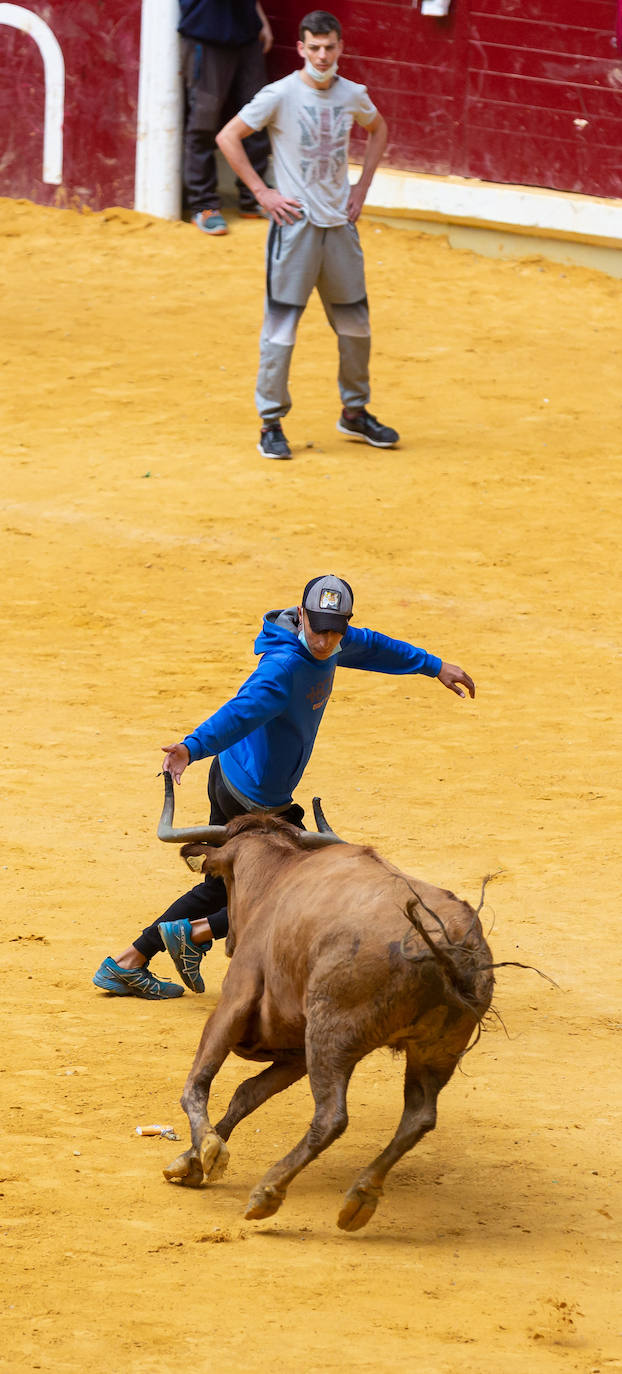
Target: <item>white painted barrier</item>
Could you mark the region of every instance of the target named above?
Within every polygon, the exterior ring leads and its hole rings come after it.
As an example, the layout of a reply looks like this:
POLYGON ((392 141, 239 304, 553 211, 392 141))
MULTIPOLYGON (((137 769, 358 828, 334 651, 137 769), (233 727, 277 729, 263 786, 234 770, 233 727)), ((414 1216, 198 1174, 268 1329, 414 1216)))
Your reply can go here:
MULTIPOLYGON (((376 173, 366 200, 366 208, 420 219, 505 230, 520 234, 546 235, 596 244, 619 246, 622 241, 622 200, 610 200, 539 188, 482 182, 454 177, 435 177, 380 168, 376 173)), ((351 180, 358 180, 360 167, 350 167, 351 180)))

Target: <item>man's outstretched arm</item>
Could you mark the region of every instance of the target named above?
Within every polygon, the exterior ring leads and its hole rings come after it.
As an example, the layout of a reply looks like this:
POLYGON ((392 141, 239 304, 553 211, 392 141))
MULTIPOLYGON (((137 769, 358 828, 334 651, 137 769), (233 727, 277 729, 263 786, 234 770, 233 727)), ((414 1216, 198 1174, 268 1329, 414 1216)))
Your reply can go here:
POLYGON ((460 667, 445 661, 439 657, 406 641, 397 640, 366 628, 350 626, 342 641, 339 667, 352 668, 395 675, 419 674, 436 679, 445 687, 463 698, 466 694, 460 687, 465 687, 471 699, 475 694, 475 685, 472 678, 460 667))
POLYGON ((268 187, 254 169, 243 146, 243 140, 255 131, 237 115, 216 135, 216 141, 220 149, 235 173, 246 185, 259 205, 264 209, 277 224, 291 223, 300 218, 301 207, 297 200, 283 195, 278 191, 268 187))
POLYGON ((387 140, 387 123, 381 115, 377 114, 373 122, 366 126, 368 137, 361 175, 357 184, 351 188, 348 204, 348 218, 350 222, 355 222, 360 214, 373 177, 386 146, 387 140))

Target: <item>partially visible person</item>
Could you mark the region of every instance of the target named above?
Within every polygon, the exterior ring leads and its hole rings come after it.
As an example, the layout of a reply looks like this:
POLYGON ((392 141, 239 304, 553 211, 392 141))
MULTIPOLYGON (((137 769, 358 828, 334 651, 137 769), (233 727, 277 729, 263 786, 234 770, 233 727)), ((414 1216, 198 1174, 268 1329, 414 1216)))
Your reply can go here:
MULTIPOLYGON (((187 108, 184 142, 183 172, 186 202, 193 222, 201 231, 211 236, 221 236, 229 232, 221 207, 215 153, 215 137, 228 114, 252 98, 266 81, 265 55, 273 44, 272 30, 259 0, 180 0, 181 19, 178 28, 184 40, 182 58, 187 108)), ((259 176, 265 178, 270 148, 267 133, 261 131, 250 135, 246 143, 246 150, 251 164, 259 176)), ((238 178, 240 215, 249 218, 259 217, 261 213, 254 196, 238 178)))
MULTIPOLYGON (((165 746, 163 768, 178 784, 188 764, 213 756, 208 782, 210 824, 223 825, 233 817, 252 812, 274 814, 302 829, 303 811, 291 797, 308 763, 323 714, 331 694, 336 667, 360 669, 376 674, 432 676, 459 696, 476 694, 474 682, 462 669, 404 641, 349 624, 353 611, 353 590, 346 581, 332 574, 313 578, 305 587, 300 605, 267 613, 254 648, 261 662, 233 698, 177 744, 165 746)), ((185 985, 196 993, 205 991, 199 964, 214 940, 225 936, 229 927, 224 880, 207 874, 204 881, 179 898, 116 959, 106 957, 92 978, 95 985, 111 994, 157 1000, 182 996, 182 986, 157 979, 148 968, 151 957, 166 948, 185 985)))

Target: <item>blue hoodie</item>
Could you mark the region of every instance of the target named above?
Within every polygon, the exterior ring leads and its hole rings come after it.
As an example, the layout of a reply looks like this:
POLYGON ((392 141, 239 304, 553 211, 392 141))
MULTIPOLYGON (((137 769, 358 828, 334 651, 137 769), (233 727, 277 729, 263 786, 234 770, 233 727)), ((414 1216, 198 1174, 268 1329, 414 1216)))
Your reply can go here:
POLYGON ((255 653, 261 656, 258 666, 234 697, 183 739, 192 763, 218 753, 223 774, 238 791, 262 808, 287 806, 311 755, 319 725, 332 690, 335 671, 338 666, 395 675, 421 674, 436 678, 443 660, 420 648, 367 629, 348 626, 338 650, 327 661, 316 660, 298 638, 298 620, 296 607, 283 611, 273 610, 264 617, 263 628, 255 641, 255 653))

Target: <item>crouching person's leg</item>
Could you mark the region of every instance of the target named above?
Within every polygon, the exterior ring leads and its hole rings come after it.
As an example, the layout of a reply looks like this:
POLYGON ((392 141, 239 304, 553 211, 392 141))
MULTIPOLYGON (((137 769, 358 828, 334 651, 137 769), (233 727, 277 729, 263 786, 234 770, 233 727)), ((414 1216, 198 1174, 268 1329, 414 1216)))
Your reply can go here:
POLYGON ((185 985, 195 992, 204 992, 204 983, 199 970, 202 957, 211 947, 212 938, 223 938, 227 932, 226 890, 222 880, 208 876, 205 881, 175 901, 161 917, 143 930, 131 946, 115 959, 108 955, 92 978, 96 987, 117 996, 135 996, 149 1000, 161 1000, 182 996, 184 989, 178 984, 157 979, 150 971, 148 965, 156 953, 168 950, 185 985))
POLYGON ((213 939, 224 938, 228 931, 228 919, 226 901, 226 888, 222 879, 207 875, 205 881, 180 898, 171 905, 159 922, 159 935, 186 987, 197 993, 204 992, 204 982, 200 972, 200 964, 204 954, 211 948, 213 939))

